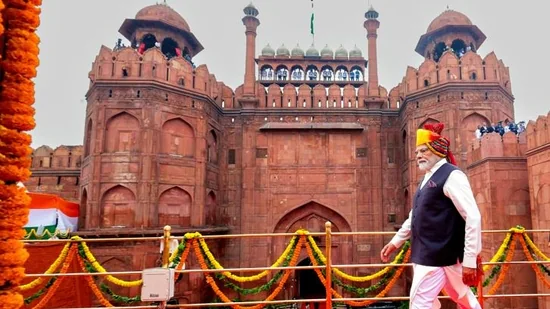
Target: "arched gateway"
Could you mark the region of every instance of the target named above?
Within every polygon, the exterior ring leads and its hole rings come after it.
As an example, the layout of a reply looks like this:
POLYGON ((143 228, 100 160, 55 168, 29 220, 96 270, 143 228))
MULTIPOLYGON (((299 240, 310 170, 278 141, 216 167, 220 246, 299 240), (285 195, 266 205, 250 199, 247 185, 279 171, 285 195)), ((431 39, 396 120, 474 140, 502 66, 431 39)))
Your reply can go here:
MULTIPOLYGON (((347 220, 338 212, 328 207, 314 201, 310 201, 289 211, 283 215, 274 228, 274 233, 292 233, 299 229, 305 229, 311 232, 325 232, 325 222, 330 221, 332 224, 332 232, 351 232, 351 227, 347 220)), ((291 298, 323 298, 325 294, 324 288, 313 270, 297 270, 285 288, 289 292, 285 294, 291 298)), ((338 236, 332 238, 332 251, 333 263, 337 264, 348 263, 352 262, 352 238, 349 236, 338 236)), ((272 243, 272 260, 276 259, 283 251, 290 238, 276 237, 272 243)), ((311 261, 305 249, 301 251, 298 266, 311 265, 311 261)), ((326 248, 325 236, 314 238, 322 251, 325 252, 326 248)))

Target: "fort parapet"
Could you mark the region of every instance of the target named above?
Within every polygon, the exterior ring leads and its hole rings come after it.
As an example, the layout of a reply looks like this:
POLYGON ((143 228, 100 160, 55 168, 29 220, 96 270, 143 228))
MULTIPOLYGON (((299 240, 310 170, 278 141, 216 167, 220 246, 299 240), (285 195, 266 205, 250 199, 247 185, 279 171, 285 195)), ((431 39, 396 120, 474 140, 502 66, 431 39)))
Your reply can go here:
POLYGON ((79 202, 80 170, 83 151, 83 146, 67 146, 63 145, 53 149, 48 146, 41 146, 33 150, 31 168, 32 173, 31 177, 25 184, 28 190, 32 192, 48 193, 55 194, 67 200, 75 202, 79 202))
MULTIPOLYGON (((525 155, 527 148, 526 133, 517 136, 512 132, 508 132, 501 137, 498 133, 485 134, 482 138, 474 140, 469 146, 467 171, 475 197, 482 215, 482 230, 499 230, 506 229, 519 224, 528 229, 532 228, 527 161, 525 155)), ((507 293, 535 293, 537 289, 536 278, 529 265, 514 265, 510 269, 513 275, 509 276, 504 283, 507 293)), ((483 239, 483 260, 488 261, 499 248, 501 243, 504 238, 505 234, 484 234, 483 239)), ((498 299, 491 300, 491 307, 498 308, 528 308, 536 305, 536 299, 512 299, 498 299)), ((513 260, 520 260, 525 259, 524 252, 518 249, 513 260)))
MULTIPOLYGON (((536 121, 529 121, 526 132, 527 138, 527 149, 526 154, 529 189, 532 218, 532 224, 534 229, 548 229, 550 225, 550 186, 550 129, 548 125, 550 121, 550 113, 545 116, 539 116, 536 121)), ((550 238, 545 234, 537 233, 533 235, 535 243, 541 248, 546 248, 550 238)), ((549 293, 550 289, 546 288, 543 283, 538 283, 538 293, 549 293)), ((549 309, 550 305, 548 301, 539 300, 539 308, 549 309)))

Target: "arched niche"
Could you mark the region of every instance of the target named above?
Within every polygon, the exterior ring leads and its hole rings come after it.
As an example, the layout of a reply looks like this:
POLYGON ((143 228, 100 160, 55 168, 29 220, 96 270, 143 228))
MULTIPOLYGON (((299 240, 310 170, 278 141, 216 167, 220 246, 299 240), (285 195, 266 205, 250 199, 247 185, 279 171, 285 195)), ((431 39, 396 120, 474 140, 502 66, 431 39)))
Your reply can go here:
POLYGON ((80 198, 79 213, 80 213, 78 221, 78 226, 79 230, 84 228, 86 227, 87 209, 87 199, 88 201, 87 191, 85 187, 82 191, 80 198))
POLYGON ((468 146, 469 148, 470 143, 476 139, 475 132, 477 128, 485 123, 489 125, 491 122, 484 116, 478 113, 474 112, 463 118, 460 128, 461 128, 461 132, 460 136, 461 140, 461 144, 460 151, 464 152, 468 151, 468 146))
POLYGON ((274 233, 281 233, 294 232, 299 228, 303 228, 312 227, 311 222, 307 224, 305 223, 312 218, 312 216, 321 220, 325 220, 322 225, 323 232, 324 230, 324 222, 328 221, 332 222, 333 230, 346 231, 351 231, 351 227, 347 220, 342 215, 330 208, 316 202, 312 201, 295 208, 285 214, 277 223, 274 229, 274 233))
POLYGON ((190 212, 192 205, 192 199, 190 194, 186 191, 178 187, 173 187, 166 190, 160 195, 158 205, 158 225, 163 226, 167 225, 179 227, 189 227, 191 224, 190 216, 191 216, 190 212))
POLYGON ((140 127, 138 119, 126 112, 122 112, 110 118, 107 122, 105 137, 105 152, 109 153, 120 152, 128 152, 137 151, 139 148, 139 131, 140 127))
POLYGON ((418 127, 418 129, 422 128, 425 126, 423 125, 430 124, 435 124, 441 122, 433 118, 428 118, 422 122, 418 127))
POLYGON ((216 134, 214 130, 210 130, 207 136, 207 162, 215 164, 217 164, 218 160, 218 142, 217 144, 218 139, 216 134))
POLYGON ((195 156, 195 137, 194 130, 190 124, 179 118, 175 118, 165 122, 162 127, 161 149, 161 153, 182 156, 191 158, 195 156))
POLYGON ((88 119, 86 127, 85 139, 84 148, 84 157, 86 157, 92 153, 92 139, 93 127, 93 123, 92 119, 88 119))
MULTIPOLYGON (((132 271, 134 268, 132 264, 131 256, 127 255, 125 258, 124 256, 110 257, 105 259, 104 257, 98 257, 98 261, 103 268, 110 272, 119 272, 132 271)), ((112 291, 118 295, 129 295, 131 288, 129 287, 125 287, 111 283, 106 276, 98 276, 97 286, 99 286, 103 284, 107 285, 112 291)), ((124 279, 128 280, 132 277, 127 277, 124 279)), ((99 302, 93 306, 98 305, 100 306, 99 302)))
POLYGON ((216 225, 216 221, 217 201, 216 194, 212 191, 207 195, 206 199, 204 212, 205 220, 205 225, 212 226, 216 225))
POLYGON ((111 188, 104 193, 101 199, 101 211, 102 215, 101 220, 101 228, 113 228, 118 227, 131 228, 135 227, 135 215, 137 203, 135 194, 129 189, 121 185, 116 186, 111 188))
MULTIPOLYGON (((339 213, 331 208, 314 201, 310 201, 290 210, 282 215, 273 228, 273 233, 292 233, 299 229, 306 229, 312 232, 325 232, 325 224, 327 221, 331 222, 332 232, 352 232, 351 224, 339 213)), ((344 257, 348 258, 352 258, 352 247, 353 245, 351 236, 339 236, 333 238, 332 244, 335 264, 344 262, 344 257)), ((287 240, 281 237, 277 237, 272 240, 272 258, 277 258, 285 248, 287 240)), ((324 250, 326 245, 324 237, 315 237, 316 243, 324 250)))

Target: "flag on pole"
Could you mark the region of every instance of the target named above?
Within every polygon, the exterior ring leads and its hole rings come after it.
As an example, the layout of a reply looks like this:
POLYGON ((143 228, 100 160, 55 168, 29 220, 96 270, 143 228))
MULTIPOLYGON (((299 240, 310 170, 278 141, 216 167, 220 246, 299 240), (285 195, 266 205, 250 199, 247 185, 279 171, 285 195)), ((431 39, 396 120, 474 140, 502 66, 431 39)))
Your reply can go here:
POLYGON ((313 11, 311 15, 310 26, 310 32, 313 36, 314 34, 314 14, 313 11))
POLYGON ((310 21, 310 32, 313 36, 314 34, 314 21, 315 17, 314 10, 314 4, 313 0, 311 0, 311 4, 312 10, 310 21))

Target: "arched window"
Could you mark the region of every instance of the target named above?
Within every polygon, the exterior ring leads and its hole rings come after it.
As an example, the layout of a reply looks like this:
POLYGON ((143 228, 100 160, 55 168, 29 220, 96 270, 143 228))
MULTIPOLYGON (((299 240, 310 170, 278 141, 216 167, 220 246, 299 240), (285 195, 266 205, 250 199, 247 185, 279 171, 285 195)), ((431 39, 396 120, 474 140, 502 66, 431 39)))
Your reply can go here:
POLYGON ((142 37, 141 42, 138 48, 140 53, 142 53, 151 48, 155 47, 157 43, 157 39, 156 38, 153 34, 149 33, 147 33, 142 37))
POLYGON ((161 48, 161 52, 169 59, 177 56, 181 56, 181 50, 180 50, 177 42, 170 38, 165 38, 162 43, 161 48))
POLYGON ((433 56, 433 60, 437 63, 443 54, 448 48, 444 42, 441 42, 435 45, 437 46, 434 47, 433 56))
POLYGON ((461 58, 466 52, 466 45, 463 40, 457 39, 453 41, 451 47, 452 50, 458 58, 461 58))

